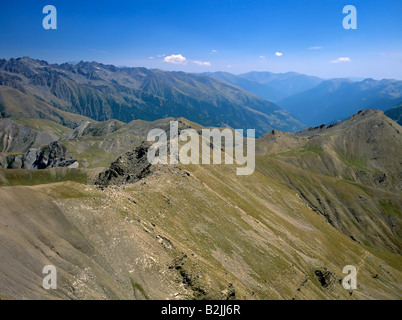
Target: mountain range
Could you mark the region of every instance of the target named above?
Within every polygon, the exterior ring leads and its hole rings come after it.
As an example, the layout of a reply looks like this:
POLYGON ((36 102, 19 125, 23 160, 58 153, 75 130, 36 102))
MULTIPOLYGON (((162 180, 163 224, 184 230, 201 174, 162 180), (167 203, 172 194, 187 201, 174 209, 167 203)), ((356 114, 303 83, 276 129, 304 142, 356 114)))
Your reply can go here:
POLYGON ((275 103, 308 126, 327 125, 344 120, 361 109, 375 108, 384 111, 402 102, 402 81, 390 79, 377 80, 367 79, 353 81, 345 78, 339 79, 325 79, 292 72, 278 74, 267 72, 253 72, 237 75, 224 72, 205 73, 209 76, 237 86, 275 103))
POLYGON ((387 79, 380 80, 368 79, 358 82, 354 82, 348 79, 332 79, 323 82, 313 88, 284 99, 278 102, 279 105, 302 121, 309 125, 313 125, 328 124, 341 121, 347 118, 352 114, 361 109, 375 108, 384 111, 402 102, 402 81, 387 79))
POLYGON ((251 92, 269 101, 277 102, 285 98, 312 88, 316 86, 324 80, 322 78, 291 72, 284 73, 256 72, 252 72, 236 75, 230 73, 224 72, 205 73, 205 74, 214 78, 219 79, 242 88, 247 91, 251 92))
POLYGON ((179 72, 168 72, 155 69, 118 67, 94 62, 80 62, 76 64, 49 64, 44 61, 24 57, 16 59, 0 60, 0 113, 1 117, 20 116, 27 112, 33 117, 53 120, 57 118, 59 123, 73 128, 89 118, 98 121, 116 119, 124 122, 139 119, 151 121, 167 117, 183 117, 206 126, 229 127, 238 129, 255 128, 258 137, 273 129, 294 132, 310 126, 335 123, 344 120, 361 109, 373 108, 384 111, 402 102, 402 81, 389 79, 353 81, 348 79, 325 79, 292 72, 275 74, 270 72, 252 72, 236 75, 225 72, 194 74, 179 72))
POLYGON ((69 115, 60 120, 72 128, 70 114, 76 114, 100 121, 115 119, 125 122, 138 119, 151 121, 167 117, 183 117, 207 126, 229 127, 237 129, 255 128, 257 135, 261 135, 275 128, 288 131, 298 131, 304 125, 276 105, 242 89, 204 75, 179 72, 168 72, 143 68, 119 68, 94 62, 81 62, 75 65, 65 63, 58 65, 25 57, 20 59, 0 60, 0 113, 4 116, 18 116, 25 111, 26 105, 23 100, 30 99, 35 108, 30 113, 36 112, 38 117, 50 117, 46 114, 52 113, 52 117, 60 117, 61 111, 69 115), (3 94, 10 95, 15 99, 2 98, 3 94), (36 111, 47 107, 48 112, 36 111))

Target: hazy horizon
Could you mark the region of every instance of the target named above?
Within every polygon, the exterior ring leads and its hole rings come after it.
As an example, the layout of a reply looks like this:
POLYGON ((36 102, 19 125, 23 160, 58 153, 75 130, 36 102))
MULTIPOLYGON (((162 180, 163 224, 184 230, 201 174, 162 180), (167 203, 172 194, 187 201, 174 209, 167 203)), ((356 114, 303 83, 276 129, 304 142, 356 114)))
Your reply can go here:
POLYGON ((358 82, 363 81, 367 79, 372 79, 377 81, 384 80, 395 80, 402 81, 402 77, 400 78, 383 78, 367 77, 353 76, 333 77, 335 78, 327 77, 322 77, 314 74, 297 72, 293 70, 291 70, 280 72, 274 72, 270 70, 251 70, 244 72, 233 72, 225 70, 207 71, 195 71, 193 72, 189 71, 175 70, 171 70, 160 68, 155 68, 138 65, 129 66, 125 65, 116 65, 112 63, 107 63, 105 62, 92 60, 92 61, 87 60, 73 61, 49 61, 45 59, 38 57, 22 56, 17 57, 0 57, 0 59, 4 59, 8 60, 13 58, 14 59, 20 59, 26 57, 36 60, 40 60, 45 61, 50 64, 56 64, 60 65, 64 63, 75 65, 79 64, 80 62, 89 63, 95 62, 106 65, 112 65, 118 68, 146 68, 152 70, 159 70, 167 72, 184 72, 198 74, 221 72, 232 74, 237 76, 248 73, 255 72, 278 74, 282 74, 293 73, 320 78, 325 81, 325 80, 338 79, 346 79, 350 80, 354 82, 358 82))

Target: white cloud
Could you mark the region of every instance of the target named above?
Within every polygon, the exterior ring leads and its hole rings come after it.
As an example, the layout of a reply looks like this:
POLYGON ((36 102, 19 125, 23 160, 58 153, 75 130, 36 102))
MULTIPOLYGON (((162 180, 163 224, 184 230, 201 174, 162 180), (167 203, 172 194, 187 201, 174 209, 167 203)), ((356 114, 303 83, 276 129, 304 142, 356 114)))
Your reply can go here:
POLYGON ((340 58, 330 61, 332 63, 346 62, 350 62, 352 60, 348 57, 340 57, 340 58))
POLYGON ((163 61, 168 63, 177 64, 186 64, 187 59, 183 56, 180 54, 171 54, 173 55, 166 56, 163 61))
POLYGON ((262 55, 258 57, 261 59, 265 59, 266 57, 262 55))
POLYGON ((158 54, 158 56, 159 58, 167 56, 164 54, 158 54))
POLYGON ((155 58, 152 56, 150 56, 149 59, 153 60, 155 58))
POLYGON ((211 53, 215 53, 219 52, 215 49, 211 50, 211 53))
POLYGON ((320 46, 313 46, 308 48, 310 50, 319 50, 324 48, 320 46))
POLYGON ((276 52, 275 55, 279 57, 283 55, 284 54, 280 52, 276 52))
POLYGON ((202 61, 195 60, 192 62, 201 66, 211 66, 211 63, 207 61, 204 62, 202 61))
POLYGON ((227 65, 227 68, 232 68, 232 65, 228 64, 230 65, 227 65))

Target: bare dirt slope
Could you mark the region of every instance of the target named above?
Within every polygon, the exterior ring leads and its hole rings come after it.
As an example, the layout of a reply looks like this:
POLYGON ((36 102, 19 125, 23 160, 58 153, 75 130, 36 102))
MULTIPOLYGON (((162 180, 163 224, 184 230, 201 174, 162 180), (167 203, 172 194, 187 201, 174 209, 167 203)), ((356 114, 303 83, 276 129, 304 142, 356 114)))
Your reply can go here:
MULTIPOLYGON (((295 136, 274 132, 257 140, 256 171, 250 176, 237 176, 234 165, 203 165, 153 166, 143 175, 136 175, 138 168, 143 169, 139 150, 129 151, 105 171, 80 169, 58 168, 47 170, 1 170, 0 195, 0 296, 17 299, 41 298, 68 299, 402 299, 401 221, 402 201, 398 188, 398 156, 401 150, 400 127, 377 111, 357 114, 345 123, 328 128, 314 128, 308 134, 300 133, 295 136), (57 290, 46 291, 42 287, 42 267, 49 264, 56 266, 59 277, 57 290), (352 292, 342 287, 343 267, 351 264, 358 269, 358 288, 352 292), (374 179, 362 180, 355 174, 359 169, 376 178, 377 170, 383 170, 389 183, 378 182, 374 179), (132 164, 124 160, 135 158, 139 161, 132 164), (92 181, 102 181, 97 187, 92 181), (388 147, 389 153, 380 152, 388 147), (361 136, 359 129, 367 132, 361 136)), ((106 126, 108 132, 121 130, 106 126)))
POLYGON ((401 259, 399 255, 387 251, 363 247, 335 229, 321 216, 314 212, 291 190, 257 171, 253 177, 237 177, 232 167, 193 166, 185 169, 162 167, 135 184, 101 189, 94 186, 68 182, 30 187, 1 187, 1 224, 2 228, 1 253, 8 259, 1 266, 0 292, 6 296, 18 299, 31 298, 84 298, 109 299, 118 298, 157 299, 226 298, 265 299, 368 299, 372 298, 401 299, 401 259), (45 291, 41 288, 42 278, 41 270, 45 264, 54 264, 59 271, 59 290, 45 291), (347 263, 358 266, 358 289, 351 294, 341 286, 342 270, 347 263))

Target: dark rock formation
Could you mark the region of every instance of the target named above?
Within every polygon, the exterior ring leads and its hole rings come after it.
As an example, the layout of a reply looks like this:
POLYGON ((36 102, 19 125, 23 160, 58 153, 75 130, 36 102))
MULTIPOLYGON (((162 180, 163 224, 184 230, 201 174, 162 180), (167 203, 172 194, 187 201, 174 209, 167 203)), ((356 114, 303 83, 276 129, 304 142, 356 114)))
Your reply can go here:
POLYGON ((133 183, 145 177, 151 173, 150 169, 151 165, 148 161, 147 156, 149 146, 146 142, 144 142, 132 151, 130 151, 121 156, 115 161, 111 165, 109 168, 100 173, 93 183, 96 185, 104 186, 113 185, 121 185, 126 184, 133 183))
POLYGON ((44 147, 39 149, 31 149, 26 153, 22 155, 10 156, 7 157, 7 163, 5 167, 8 169, 29 169, 33 170, 40 169, 47 169, 57 167, 77 167, 78 163, 76 159, 67 156, 67 151, 66 147, 62 144, 58 142, 54 142, 44 147))
MULTIPOLYGON (((36 158, 32 165, 36 169, 43 169, 55 167, 68 167, 77 161, 71 157, 67 158, 67 150, 65 146, 57 142, 53 142, 47 146, 38 150, 36 153, 36 158)), ((23 163, 27 160, 23 157, 23 163)))
POLYGON ((332 286, 336 281, 337 279, 336 275, 332 272, 328 270, 324 267, 325 268, 315 270, 315 274, 322 287, 323 287, 327 288, 332 286))

